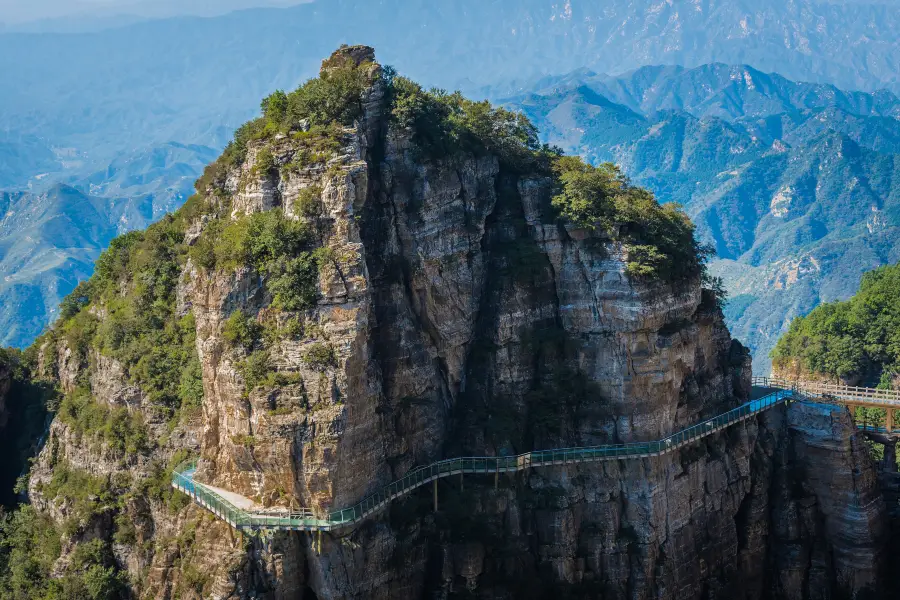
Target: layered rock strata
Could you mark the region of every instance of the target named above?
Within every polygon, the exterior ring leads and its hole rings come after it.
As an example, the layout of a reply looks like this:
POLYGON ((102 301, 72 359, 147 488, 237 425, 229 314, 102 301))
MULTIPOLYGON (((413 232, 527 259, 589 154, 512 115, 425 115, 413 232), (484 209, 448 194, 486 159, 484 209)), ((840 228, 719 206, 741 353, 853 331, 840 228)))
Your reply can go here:
MULTIPOLYGON (((225 323, 237 310, 262 322, 274 307, 265 278, 248 267, 210 271, 188 261, 179 280, 179 313, 194 315, 204 391, 202 417, 167 433, 165 423, 146 417, 154 436, 164 440, 152 456, 126 464, 83 442, 57 421, 31 480, 34 503, 50 513, 66 509, 42 503, 39 488, 60 461, 101 476, 140 472, 184 449, 200 452, 198 478, 271 507, 308 507, 320 513, 350 505, 416 466, 452 456, 504 455, 535 449, 655 440, 746 402, 750 394, 750 355, 729 335, 712 295, 701 290, 700 281, 642 282, 626 275, 628 248, 595 233, 561 224, 549 208, 553 187, 549 176, 512 170, 490 152, 461 153, 430 160, 414 145, 412 132, 397 126, 386 112, 386 84, 370 48, 343 48, 332 60, 352 60, 370 70, 357 125, 343 130, 341 147, 326 163, 288 170, 296 150, 289 135, 251 144, 244 162, 228 172, 223 189, 206 190, 210 197, 231 197, 229 220, 267 210, 309 221, 325 251, 315 308, 301 313, 304 335, 276 341, 268 350, 275 372, 291 376, 284 385, 246 390, 244 364, 249 351, 226 340, 225 323), (312 193, 322 205, 313 218, 296 207, 312 193), (328 347, 329 361, 309 361, 311 351, 328 347), (257 169, 264 152, 276 168, 257 169)), ((414 494, 357 529, 317 539, 297 532, 243 541, 194 506, 174 513, 140 497, 127 510, 140 524, 138 541, 177 535, 190 522, 196 566, 211 575, 203 587, 181 586, 176 550, 116 548, 141 597, 284 598, 543 598, 551 596, 622 599, 757 598, 828 598, 879 591, 885 505, 876 492, 871 463, 843 412, 805 404, 740 424, 663 458, 542 469, 499 479, 477 477, 439 484, 440 511, 431 512, 431 489, 414 494)), ((71 387, 85 368, 92 394, 103 403, 145 411, 141 392, 124 380, 114 361, 100 356, 73 369, 64 345, 54 357, 62 387, 71 387)), ((195 240, 206 224, 201 217, 187 235, 195 240)), ((80 535, 104 535, 102 521, 80 535)))

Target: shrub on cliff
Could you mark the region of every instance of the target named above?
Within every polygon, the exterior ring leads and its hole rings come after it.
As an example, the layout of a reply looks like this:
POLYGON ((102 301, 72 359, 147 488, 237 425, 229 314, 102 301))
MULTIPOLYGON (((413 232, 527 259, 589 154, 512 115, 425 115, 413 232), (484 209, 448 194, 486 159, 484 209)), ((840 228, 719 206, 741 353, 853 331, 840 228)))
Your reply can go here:
POLYGON ((247 123, 240 127, 218 161, 210 166, 198 182, 197 191, 205 192, 209 186, 221 178, 224 168, 238 166, 245 160, 248 146, 252 141, 270 138, 277 133, 288 133, 296 129, 305 121, 307 126, 326 127, 334 124, 351 125, 361 113, 361 97, 365 89, 370 85, 373 74, 372 63, 364 62, 358 65, 349 60, 330 65, 317 77, 311 79, 289 94, 279 89, 261 102, 262 116, 247 123))
POLYGON ((291 311, 304 310, 314 305, 318 294, 318 260, 311 233, 305 224, 288 218, 280 211, 274 210, 242 217, 233 221, 215 221, 209 225, 201 238, 191 249, 191 255, 197 264, 207 269, 223 268, 230 271, 244 266, 252 267, 257 273, 266 277, 266 285, 273 295, 273 304, 278 308, 291 311))
POLYGON ((39 514, 31 506, 24 506, 14 514, 0 521, 0 600, 113 600, 127 596, 125 578, 117 572, 109 544, 96 539, 76 546, 63 567, 57 568, 56 562, 62 552, 61 531, 52 520, 39 514))
POLYGON ((196 403, 196 385, 198 360, 195 345, 195 327, 192 315, 181 317, 175 314, 175 290, 187 250, 183 243, 186 219, 181 215, 166 217, 143 232, 132 232, 116 238, 98 260, 94 277, 82 285, 65 301, 60 323, 37 342, 35 346, 63 338, 78 360, 87 365, 91 349, 121 362, 130 381, 140 387, 151 401, 166 410, 175 412, 184 402, 196 403))
POLYGON ((255 319, 247 315, 241 310, 237 310, 231 314, 225 323, 223 331, 223 337, 230 344, 235 347, 242 347, 249 352, 258 340, 261 334, 262 329, 255 319))
POLYGON ((537 130, 525 115, 492 106, 488 101, 476 102, 465 98, 458 92, 450 94, 442 90, 425 91, 422 87, 388 69, 387 74, 391 115, 395 124, 410 131, 416 147, 430 159, 440 159, 459 152, 496 154, 505 166, 515 172, 553 175, 558 189, 552 203, 563 217, 579 226, 600 231, 625 243, 629 249, 628 274, 634 277, 671 280, 705 276, 704 262, 710 251, 695 241, 694 226, 678 205, 660 205, 648 191, 630 185, 616 165, 606 163, 596 167, 588 164, 578 157, 562 156, 559 149, 540 144, 537 130))
POLYGON ((595 168, 578 157, 565 156, 554 159, 552 168, 556 178, 556 191, 552 203, 562 216, 577 226, 602 232, 606 235, 625 244, 629 254, 627 273, 633 277, 672 280, 706 275, 704 262, 711 250, 699 244, 694 236, 694 225, 677 204, 660 205, 649 191, 631 185, 617 166, 607 162, 595 168))
POLYGON ((392 69, 386 69, 391 116, 396 125, 411 130, 415 144, 428 158, 442 158, 461 151, 479 154, 486 152, 495 154, 509 167, 515 170, 546 169, 550 157, 559 155, 560 151, 540 143, 537 130, 525 115, 494 106, 487 101, 478 102, 467 99, 459 92, 451 93, 438 89, 426 91, 418 84, 404 77, 396 76, 392 69))
POLYGON ((331 345, 322 343, 315 343, 310 346, 303 356, 303 362, 312 368, 320 371, 324 371, 337 366, 337 357, 334 349, 331 345))
POLYGON ((841 378, 865 378, 889 387, 892 380, 900 371, 900 264, 877 269, 864 275, 858 293, 848 301, 822 304, 805 317, 796 318, 792 323, 789 330, 779 341, 772 353, 776 368, 784 368, 796 360, 805 371, 841 378))
POLYGON ((78 389, 64 398, 57 414, 59 419, 68 425, 75 436, 88 436, 107 445, 110 449, 123 455, 128 456, 147 452, 150 448, 150 440, 140 412, 130 412, 124 407, 111 407, 97 403, 86 389, 78 389))

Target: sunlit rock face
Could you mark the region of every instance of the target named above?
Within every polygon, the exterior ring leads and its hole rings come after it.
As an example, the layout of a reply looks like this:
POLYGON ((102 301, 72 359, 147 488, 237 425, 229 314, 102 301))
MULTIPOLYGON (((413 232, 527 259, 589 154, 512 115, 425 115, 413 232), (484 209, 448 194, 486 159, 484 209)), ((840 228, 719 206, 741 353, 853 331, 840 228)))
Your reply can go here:
MULTIPOLYGON (((268 508, 306 507, 320 513, 349 506, 415 467, 448 457, 509 455, 531 450, 658 440, 750 399, 750 354, 729 335, 714 299, 696 279, 670 283, 637 281, 626 274, 628 248, 594 233, 562 225, 550 206, 554 186, 545 174, 512 170, 491 152, 461 152, 439 159, 428 158, 385 112, 385 84, 371 49, 351 46, 325 62, 350 60, 370 70, 361 115, 326 162, 298 169, 286 169, 297 149, 288 135, 250 143, 245 161, 222 178, 231 203, 228 219, 271 210, 309 223, 327 258, 319 270, 317 303, 302 314, 302 334, 279 339, 268 350, 270 363, 285 385, 246 387, 247 350, 228 341, 225 324, 236 311, 263 322, 273 310, 273 294, 249 265, 212 272, 188 261, 178 281, 178 314, 193 313, 204 389, 202 416, 169 432, 148 411, 147 422, 164 441, 153 458, 124 464, 83 443, 57 421, 31 481, 36 503, 60 456, 94 473, 111 474, 147 469, 148 462, 187 449, 201 456, 197 478, 268 508), (314 216, 301 208, 312 194, 320 204, 314 216)), ((209 574, 201 593, 187 589, 176 551, 142 554, 120 549, 119 558, 130 572, 144 573, 137 590, 148 597, 281 598, 315 597, 348 599, 585 597, 614 599, 817 598, 878 588, 884 506, 873 491, 870 465, 844 416, 780 408, 662 457, 539 469, 515 474, 440 481, 437 513, 429 485, 355 529, 321 536, 292 532, 260 537, 247 544, 197 507, 182 508, 174 518, 154 502, 133 501, 141 539, 177 533, 190 521, 198 564, 209 574)), ((145 411, 145 398, 122 378, 118 364, 100 357, 79 366, 63 343, 52 357, 61 383, 74 388, 83 368, 94 397, 107 404, 145 411)), ((208 223, 202 215, 187 231, 192 244, 208 223)), ((62 519, 65 507, 40 505, 62 519)))

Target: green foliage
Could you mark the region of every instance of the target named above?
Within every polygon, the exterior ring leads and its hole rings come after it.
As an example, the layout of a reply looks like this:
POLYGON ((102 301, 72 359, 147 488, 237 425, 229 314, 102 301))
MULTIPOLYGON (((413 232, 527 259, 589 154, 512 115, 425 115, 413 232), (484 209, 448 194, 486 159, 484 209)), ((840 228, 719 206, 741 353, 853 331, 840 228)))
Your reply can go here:
POLYGON ((266 265, 266 269, 272 277, 267 281, 267 286, 273 295, 273 306, 289 311, 305 310, 315 306, 318 296, 319 259, 316 253, 302 252, 294 258, 282 257, 266 265))
POLYGON ((617 212, 615 198, 627 190, 627 180, 613 163, 604 163, 597 167, 591 166, 578 157, 570 156, 561 156, 553 163, 553 170, 557 177, 559 192, 553 199, 553 206, 557 208, 563 216, 578 226, 609 231, 616 225, 617 212))
POLYGON ((281 211, 268 211, 254 214, 239 220, 227 227, 223 235, 226 241, 235 244, 229 248, 221 247, 217 248, 217 257, 223 257, 226 263, 230 260, 232 265, 250 264, 262 271, 272 262, 284 257, 299 254, 301 250, 309 245, 311 238, 308 228, 304 224, 286 218, 281 211))
POLYGON ((83 362, 87 356, 98 327, 99 322, 97 318, 86 310, 82 310, 72 318, 64 323, 61 330, 62 335, 73 355, 78 362, 83 362))
POLYGON ((900 264, 880 268, 865 274, 858 292, 850 301, 822 304, 805 317, 794 319, 789 330, 780 340, 771 354, 777 367, 787 367, 796 360, 805 371, 844 378, 864 377, 878 383, 889 386, 894 373, 900 372, 900 264))
POLYGON ((273 295, 273 305, 277 308, 291 311, 304 310, 314 306, 318 295, 318 259, 312 248, 312 237, 307 226, 303 223, 286 218, 281 211, 274 210, 246 216, 229 223, 223 227, 219 225, 207 228, 200 243, 196 244, 197 262, 208 268, 215 266, 226 269, 234 269, 247 265, 266 277, 266 284, 273 295))
POLYGON ((350 126, 362 113, 361 97, 363 92, 372 82, 372 63, 364 63, 358 66, 349 59, 338 64, 331 64, 316 78, 310 80, 293 92, 287 95, 285 110, 279 124, 282 128, 293 127, 303 119, 308 119, 312 125, 327 125, 334 122, 350 126))
POLYGON ((283 340, 299 340, 305 335, 305 328, 302 320, 296 316, 292 316, 280 323, 277 314, 265 320, 263 326, 263 331, 262 335, 263 341, 266 346, 272 346, 283 340))
POLYGON ((324 372, 329 368, 333 368, 337 366, 337 357, 334 348, 330 344, 318 343, 313 343, 303 356, 303 361, 312 368, 324 372))
POLYGON ((441 158, 461 151, 478 154, 489 153, 497 155, 505 166, 514 171, 553 172, 558 189, 552 203, 563 216, 579 226, 602 231, 627 245, 629 252, 628 274, 636 278, 673 280, 705 275, 704 262, 709 252, 694 239, 694 226, 679 206, 671 204, 661 206, 648 191, 631 186, 615 165, 607 162, 595 168, 577 157, 560 156, 560 150, 539 144, 536 129, 524 115, 491 106, 489 102, 474 102, 457 93, 449 94, 441 90, 425 91, 417 84, 405 78, 396 76, 389 69, 388 76, 392 118, 397 126, 411 130, 416 146, 432 158, 441 158))
POLYGON ((258 342, 262 331, 262 328, 254 318, 247 315, 241 310, 237 310, 231 314, 225 323, 223 331, 223 337, 234 347, 242 347, 248 351, 252 350, 253 346, 258 342))
POLYGON ((69 426, 77 436, 87 436, 102 442, 115 452, 127 456, 145 453, 151 449, 146 427, 140 412, 130 412, 125 408, 104 406, 94 401, 88 390, 80 388, 64 397, 59 409, 58 418, 69 426))
POLYGON ((143 239, 143 232, 133 231, 113 239, 109 246, 98 259, 95 266, 95 281, 105 282, 106 284, 119 282, 127 276, 133 251, 140 245, 143 239))
POLYGON ((276 169, 275 159, 270 149, 265 147, 258 152, 256 159, 256 163, 254 166, 256 173, 260 175, 265 175, 276 169))
POLYGON ((248 393, 262 383, 267 377, 271 371, 270 358, 268 351, 264 350, 258 350, 251 353, 240 363, 239 368, 244 378, 246 390, 248 393))
POLYGON ((230 438, 234 444, 245 448, 252 449, 256 442, 254 436, 250 435, 234 435, 230 438))
POLYGON ((321 199, 322 191, 321 187, 317 186, 311 186, 301 190, 295 202, 295 209, 298 214, 308 218, 316 218, 320 216, 323 210, 323 204, 321 199))
POLYGON ((48 517, 37 512, 33 507, 26 505, 17 511, 0 521, 0 600, 34 600, 48 597, 47 585, 54 563, 62 551, 60 534, 52 520, 48 517))
MULTIPOLYGON (((212 166, 209 175, 210 183, 216 184, 221 176, 222 167, 236 167, 243 163, 246 158, 248 147, 250 142, 267 138, 275 134, 279 128, 263 117, 249 121, 240 127, 235 133, 234 138, 226 147, 218 161, 212 166)), ((198 186, 198 191, 205 192, 205 188, 198 186)), ((207 178, 206 170, 200 182, 207 178)))
POLYGON ((190 499, 183 494, 176 493, 170 485, 172 473, 176 467, 189 458, 189 452, 185 450, 179 450, 172 456, 167 465, 154 460, 147 467, 147 476, 136 481, 128 493, 128 497, 143 499, 149 499, 164 504, 173 513, 179 511, 190 503, 190 499))
POLYGON ((202 368, 198 356, 195 355, 190 357, 181 374, 178 391, 178 395, 181 402, 179 407, 183 410, 193 410, 199 408, 202 404, 204 393, 202 374, 202 368))
POLYGON ((90 281, 83 281, 78 284, 73 292, 64 298, 60 305, 60 318, 65 321, 73 317, 90 303, 92 291, 90 281))
POLYGON ((93 564, 85 569, 81 576, 87 598, 94 600, 112 600, 119 597, 124 590, 125 584, 123 579, 112 566, 103 566, 99 564, 93 564))
POLYGON ((559 154, 559 150, 540 144, 537 129, 523 114, 492 106, 488 101, 475 102, 466 98, 459 92, 451 93, 438 89, 427 91, 409 79, 396 76, 389 70, 388 85, 392 119, 398 127, 411 129, 416 146, 431 158, 442 158, 461 151, 479 154, 494 153, 508 167, 515 170, 546 169, 550 158, 559 154))
POLYGON ((137 532, 132 518, 127 514, 123 512, 117 515, 115 519, 115 526, 114 539, 116 543, 128 546, 133 546, 137 541, 137 532))
POLYGON ((333 122, 327 125, 313 125, 307 130, 302 130, 294 132, 291 137, 298 146, 292 160, 287 167, 288 170, 296 171, 315 164, 324 163, 340 149, 344 132, 339 123, 333 122))
POLYGON ((62 525, 63 533, 69 536, 75 535, 81 526, 97 515, 117 507, 118 496, 107 479, 93 476, 83 471, 70 468, 65 462, 54 466, 52 477, 48 482, 37 484, 38 491, 46 498, 54 502, 59 506, 66 506, 69 517, 62 525))
MULTIPOLYGON (((196 185, 197 191, 204 193, 211 189, 222 186, 227 169, 240 165, 246 158, 249 145, 254 141, 268 139, 278 133, 289 133, 299 129, 302 121, 314 132, 309 139, 318 138, 306 148, 318 157, 322 155, 325 147, 333 147, 335 127, 352 124, 362 111, 361 98, 363 91, 371 84, 376 72, 369 62, 358 66, 349 60, 331 66, 317 77, 309 80, 289 95, 279 89, 261 102, 262 116, 243 125, 236 131, 233 139, 226 147, 221 157, 206 169, 196 185)), ((256 169, 263 174, 273 169, 275 165, 270 153, 257 159, 256 169)), ((299 163, 313 161, 313 155, 298 157, 299 163)))
POLYGON ((264 116, 268 121, 279 122, 283 121, 287 114, 288 102, 287 94, 282 90, 277 90, 272 94, 261 101, 261 110, 264 116))
POLYGON ((202 571, 192 564, 186 564, 182 563, 180 584, 188 589, 201 596, 203 595, 206 585, 208 585, 210 578, 208 574, 202 571))
POLYGON ((660 205, 649 191, 631 186, 615 165, 607 162, 595 168, 577 157, 557 157, 552 164, 557 180, 557 191, 552 203, 566 219, 578 226, 603 232, 611 238, 622 241, 627 247, 629 255, 626 273, 635 278, 658 279, 670 281, 706 275, 705 262, 711 251, 697 242, 694 236, 694 225, 677 204, 660 205))
POLYGON ((54 572, 54 565, 62 550, 60 541, 62 533, 50 519, 39 514, 31 506, 24 506, 0 523, 0 600, 113 600, 126 597, 127 593, 124 577, 117 572, 111 550, 107 543, 97 539, 78 544, 72 552, 62 574, 54 572))
POLYGON ((69 347, 83 360, 91 346, 122 363, 131 381, 139 386, 153 403, 170 411, 177 410, 183 402, 197 403, 197 390, 195 381, 184 381, 183 372, 196 374, 198 362, 195 346, 195 327, 192 315, 180 318, 174 314, 176 284, 187 250, 183 244, 186 215, 177 214, 163 219, 143 232, 132 232, 114 240, 98 261, 95 275, 68 304, 68 313, 77 312, 65 319, 59 328, 69 347), (106 313, 101 321, 87 309, 86 300, 102 304, 106 313))
MULTIPOLYGON (((378 74, 370 62, 356 66, 349 58, 345 61, 336 60, 316 78, 311 79, 289 94, 279 89, 261 102, 262 116, 246 123, 238 129, 218 160, 207 167, 195 186, 200 194, 223 188, 227 171, 245 162, 250 144, 255 141, 269 139, 277 133, 299 133, 293 139, 302 142, 300 150, 289 168, 296 169, 314 162, 320 162, 336 149, 336 143, 340 136, 340 125, 351 125, 362 113, 361 97, 364 91, 378 74), (307 131, 301 131, 304 124, 307 131)), ((271 152, 263 149, 255 167, 258 173, 267 173, 276 167, 271 152)))

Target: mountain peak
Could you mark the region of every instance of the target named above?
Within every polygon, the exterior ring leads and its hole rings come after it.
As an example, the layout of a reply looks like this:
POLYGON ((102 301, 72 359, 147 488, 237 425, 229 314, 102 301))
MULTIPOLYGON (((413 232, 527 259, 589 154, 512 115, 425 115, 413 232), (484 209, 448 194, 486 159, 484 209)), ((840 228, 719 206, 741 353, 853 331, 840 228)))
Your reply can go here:
POLYGON ((350 46, 345 44, 332 53, 331 56, 323 61, 320 73, 325 74, 337 68, 344 68, 349 66, 358 67, 365 63, 375 63, 375 52, 374 48, 364 45, 354 45, 350 46))

